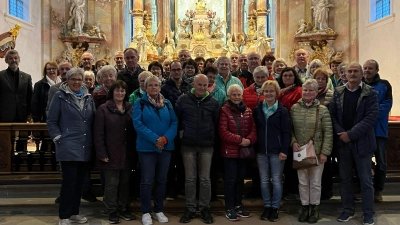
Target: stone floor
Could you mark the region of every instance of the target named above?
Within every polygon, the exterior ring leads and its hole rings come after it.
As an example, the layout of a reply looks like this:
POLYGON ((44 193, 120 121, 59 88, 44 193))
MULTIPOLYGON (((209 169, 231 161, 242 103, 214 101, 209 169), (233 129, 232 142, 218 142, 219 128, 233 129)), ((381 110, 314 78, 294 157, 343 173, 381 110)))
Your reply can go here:
MULTIPOLYGON (((44 185, 0 185, 0 224, 11 225, 33 225, 58 224, 58 205, 54 204, 54 200, 57 196, 59 191, 59 185, 49 184, 44 185)), ((376 213, 375 224, 380 225, 400 225, 400 184, 393 183, 389 183, 384 193, 384 202, 375 204, 376 213)), ((334 188, 334 197, 330 200, 321 202, 320 208, 321 218, 318 224, 325 224, 329 225, 342 224, 362 224, 361 202, 357 202, 356 207, 356 218, 346 223, 340 223, 335 220, 341 209, 340 199, 337 192, 337 187, 334 188)), ((81 208, 81 214, 87 216, 91 225, 109 224, 107 217, 100 213, 104 208, 102 201, 92 203, 82 201, 81 208)), ((296 220, 299 213, 300 201, 285 201, 281 207, 280 218, 276 225, 292 225, 301 224, 296 220)), ((251 218, 243 218, 235 224, 250 224, 254 225, 270 223, 271 222, 258 220, 263 208, 261 199, 245 199, 243 203, 252 214, 251 218)), ((169 218, 169 225, 179 224, 179 218, 182 214, 184 209, 184 199, 175 199, 177 200, 165 202, 165 213, 169 218)), ((214 224, 226 224, 230 223, 224 216, 224 211, 223 196, 219 196, 219 200, 211 203, 211 209, 215 219, 214 224)), ((121 224, 141 224, 140 217, 141 217, 139 201, 134 201, 132 207, 132 212, 139 218, 134 221, 121 221, 121 224)), ((194 218, 190 224, 205 224, 198 218, 194 218)), ((159 224, 155 220, 153 224, 159 224)))

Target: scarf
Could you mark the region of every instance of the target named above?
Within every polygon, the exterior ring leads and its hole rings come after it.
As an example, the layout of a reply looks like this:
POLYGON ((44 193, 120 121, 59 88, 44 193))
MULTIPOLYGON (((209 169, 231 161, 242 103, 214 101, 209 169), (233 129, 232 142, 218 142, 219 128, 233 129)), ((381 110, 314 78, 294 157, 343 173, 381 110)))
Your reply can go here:
POLYGON ((216 85, 214 82, 211 86, 207 87, 208 92, 212 93, 215 89, 216 85))
POLYGON ((310 107, 314 105, 317 101, 317 99, 315 99, 309 103, 307 103, 302 99, 303 102, 306 107, 310 107))
POLYGON ((83 88, 80 88, 80 92, 79 93, 73 92, 71 89, 71 93, 75 96, 80 99, 83 95, 84 93, 83 88))
POLYGON ((243 102, 241 102, 238 104, 233 103, 231 100, 228 100, 228 104, 236 108, 240 113, 244 113, 247 107, 246 106, 243 102))
POLYGON ((160 92, 158 95, 156 99, 154 99, 147 93, 146 92, 148 99, 148 100, 150 103, 154 105, 154 107, 158 109, 158 108, 162 108, 164 105, 164 97, 160 92))
POLYGON ((275 113, 278 107, 278 101, 276 100, 274 104, 270 107, 268 107, 268 104, 267 106, 265 99, 262 104, 262 109, 264 113, 266 121, 267 119, 268 121, 268 119, 271 115, 275 113))
POLYGON ((103 87, 106 93, 108 94, 109 90, 103 83, 103 87))
POLYGON ((52 86, 61 82, 63 82, 61 80, 57 75, 56 80, 56 82, 55 82, 46 75, 46 79, 49 85, 52 86))
POLYGON ((256 93, 258 93, 260 95, 262 93, 261 86, 260 86, 255 83, 254 84, 254 85, 256 93))
POLYGON ((327 87, 323 89, 318 89, 318 93, 317 96, 318 96, 322 94, 327 91, 327 87))
POLYGON ((293 84, 288 87, 284 88, 280 90, 280 95, 282 95, 282 96, 287 93, 289 92, 297 86, 294 84, 293 84))

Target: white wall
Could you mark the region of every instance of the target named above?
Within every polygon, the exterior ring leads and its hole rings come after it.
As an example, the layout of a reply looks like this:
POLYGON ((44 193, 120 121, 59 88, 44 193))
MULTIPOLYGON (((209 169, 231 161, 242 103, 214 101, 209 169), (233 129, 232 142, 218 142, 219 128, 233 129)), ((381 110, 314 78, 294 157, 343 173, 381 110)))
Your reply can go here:
POLYGON ((400 96, 400 81, 399 77, 400 49, 400 1, 391 1, 392 7, 392 15, 370 24, 370 5, 366 2, 370 2, 370 0, 361 0, 359 4, 359 61, 362 65, 367 59, 374 59, 379 63, 380 69, 379 73, 383 79, 387 80, 391 83, 393 90, 393 107, 391 113, 392 116, 400 116, 400 106, 399 102, 400 96))
MULTIPOLYGON (((0 33, 6 32, 13 28, 16 23, 20 24, 22 26, 17 37, 15 50, 19 52, 21 60, 20 66, 20 70, 21 70, 31 75, 33 83, 41 79, 42 77, 42 52, 41 37, 42 33, 41 28, 41 1, 35 0, 30 0, 30 8, 29 10, 30 22, 26 22, 12 16, 8 15, 8 0, 0 0, 0 33)), ((4 59, 0 59, 0 70, 6 69, 9 66, 5 63, 4 59)))

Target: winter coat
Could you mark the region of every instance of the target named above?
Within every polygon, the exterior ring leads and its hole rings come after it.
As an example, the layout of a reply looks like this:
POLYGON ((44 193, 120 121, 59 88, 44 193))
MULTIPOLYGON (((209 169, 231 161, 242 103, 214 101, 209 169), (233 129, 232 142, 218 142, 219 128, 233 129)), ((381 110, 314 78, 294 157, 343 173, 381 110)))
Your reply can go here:
POLYGON ((147 94, 145 94, 141 99, 137 100, 134 104, 134 108, 132 112, 132 116, 133 124, 137 134, 136 145, 136 150, 139 152, 162 152, 156 146, 156 141, 159 137, 163 136, 167 139, 167 143, 164 147, 163 151, 169 151, 175 149, 174 143, 174 139, 177 133, 178 121, 175 113, 171 103, 166 99, 164 99, 164 107, 158 109, 154 107, 154 105, 149 102, 147 94))
POLYGON ((298 87, 295 87, 288 92, 280 94, 279 93, 278 99, 288 110, 289 112, 291 108, 291 107, 298 102, 299 98, 300 100, 302 96, 302 89, 300 86, 296 86, 298 87))
POLYGON ((215 80, 215 82, 216 86, 220 88, 225 91, 226 94, 229 87, 230 86, 234 84, 238 84, 240 86, 244 89, 241 81, 236 77, 232 76, 232 74, 227 75, 229 76, 229 77, 227 82, 225 84, 224 78, 219 74, 218 74, 215 80))
POLYGON ((189 93, 192 88, 191 84, 188 83, 183 80, 179 88, 179 90, 175 83, 172 79, 168 79, 162 87, 161 89, 161 93, 164 97, 164 98, 169 100, 174 107, 178 98, 183 94, 189 93))
POLYGON ((319 100, 320 104, 324 105, 324 106, 328 107, 329 104, 331 99, 332 99, 333 95, 333 91, 331 90, 327 87, 326 87, 325 91, 322 93, 316 96, 318 97, 315 97, 319 100))
POLYGON ((221 107, 223 106, 223 105, 227 100, 227 96, 224 90, 216 86, 215 87, 215 88, 212 93, 212 96, 217 99, 221 107))
POLYGON ((128 90, 127 94, 129 95, 135 90, 138 88, 139 88, 139 84, 138 77, 140 73, 144 71, 138 64, 137 67, 134 72, 129 71, 127 67, 126 67, 121 71, 118 73, 117 78, 118 80, 122 80, 123 81, 127 84, 128 88, 128 90))
POLYGON ((322 153, 327 156, 331 155, 332 150, 333 140, 333 133, 331 117, 328 108, 320 104, 320 102, 316 99, 313 105, 307 107, 301 98, 296 104, 292 106, 290 114, 293 128, 292 140, 292 144, 296 141, 301 147, 309 142, 310 138, 314 138, 314 145, 316 154, 318 155, 322 153), (313 136, 315 128, 316 118, 318 116, 318 125, 314 136, 313 136), (317 106, 319 111, 317 116, 317 106))
POLYGON ((60 91, 55 93, 51 102, 47 119, 47 125, 50 137, 54 140, 57 136, 58 140, 55 142, 56 152, 56 161, 89 161, 91 156, 92 140, 92 131, 95 112, 95 106, 92 97, 88 92, 87 88, 83 85, 81 86, 84 90, 84 94, 81 98, 83 102, 83 109, 81 110, 80 106, 76 104, 75 98, 71 92, 66 89, 67 84, 66 83, 60 86, 60 91))
POLYGON ((291 139, 291 129, 290 118, 289 113, 286 107, 278 101, 278 107, 276 111, 266 120, 265 115, 262 108, 262 101, 257 106, 253 112, 253 115, 256 126, 257 134, 257 141, 255 145, 255 149, 257 153, 268 154, 277 154, 281 153, 288 154, 288 148, 290 147, 291 139))
POLYGON ((254 82, 253 74, 247 70, 244 70, 238 77, 238 78, 241 82, 244 88, 246 88, 253 84, 254 82))
POLYGON ((127 102, 123 102, 125 111, 121 112, 117 107, 113 100, 108 100, 106 103, 101 105, 96 111, 94 126, 94 143, 96 154, 98 168, 107 169, 116 169, 121 170, 130 168, 129 164, 132 153, 131 154, 132 149, 131 144, 134 142, 130 141, 133 131, 133 127, 131 115, 132 111, 132 106, 127 102), (101 160, 105 158, 109 158, 109 163, 101 160))
POLYGON ((238 145, 242 142, 242 138, 250 139, 250 145, 254 145, 257 139, 256 131, 256 127, 253 118, 251 109, 247 107, 244 113, 242 113, 235 107, 231 105, 228 102, 223 105, 220 112, 219 125, 219 133, 221 140, 221 146, 220 150, 221 152, 221 156, 227 158, 239 158, 239 148, 242 146, 238 145), (242 134, 239 134, 239 130, 237 126, 234 118, 233 113, 237 114, 237 118, 241 129, 242 134))
POLYGON ((378 115, 378 120, 376 124, 375 125, 375 135, 379 137, 388 137, 388 127, 389 113, 392 107, 393 102, 392 95, 392 88, 390 84, 387 80, 381 79, 379 74, 376 74, 376 75, 371 83, 367 83, 378 93, 378 102, 379 106, 378 115))
MULTIPOLYGON (((350 140, 350 146, 356 156, 359 157, 369 156, 376 148, 376 142, 374 128, 378 118, 378 111, 379 107, 377 93, 372 87, 364 83, 362 86, 361 94, 357 104, 356 115, 354 119, 354 125, 351 130, 344 130, 342 120, 343 122, 343 100, 346 86, 341 86, 336 88, 333 97, 329 106, 329 110, 332 117, 332 121, 335 135, 336 133, 346 132, 350 140)), ((339 138, 339 146, 343 143, 339 138)))
POLYGON ((135 100, 141 99, 143 95, 142 94, 140 91, 140 88, 136 89, 129 97, 129 102, 131 105, 135 105, 133 104, 137 101, 135 100))
POLYGON ((105 89, 103 85, 100 89, 95 92, 94 91, 93 98, 93 99, 95 103, 96 109, 100 107, 103 104, 107 102, 107 94, 108 94, 105 89))
POLYGON ((252 110, 254 110, 259 103, 265 100, 263 95, 256 92, 256 87, 252 84, 244 90, 243 95, 243 101, 246 105, 248 107, 252 110))
POLYGON ((180 130, 184 131, 183 132, 182 141, 181 143, 185 145, 193 146, 210 147, 214 145, 217 129, 219 113, 219 109, 220 107, 218 101, 207 92, 203 98, 199 100, 194 94, 194 88, 192 91, 186 94, 181 96, 177 101, 175 107, 176 114, 181 124, 180 130))
POLYGON ((50 86, 46 78, 46 76, 39 81, 35 83, 32 97, 31 106, 31 111, 34 122, 46 122, 47 117, 46 112, 47 103, 48 99, 48 94, 50 87, 50 86))

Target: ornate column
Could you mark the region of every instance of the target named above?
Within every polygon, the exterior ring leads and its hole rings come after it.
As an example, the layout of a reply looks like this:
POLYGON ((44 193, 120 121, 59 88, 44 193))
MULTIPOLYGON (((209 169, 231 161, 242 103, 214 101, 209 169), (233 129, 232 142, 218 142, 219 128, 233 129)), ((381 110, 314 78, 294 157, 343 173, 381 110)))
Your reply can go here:
POLYGON ((130 12, 133 18, 133 26, 134 28, 139 26, 143 25, 143 0, 135 0, 133 4, 133 8, 130 12))
POLYGON ((231 19, 230 17, 231 22, 229 25, 231 30, 231 34, 233 34, 237 35, 238 33, 239 18, 240 13, 239 12, 240 7, 238 3, 238 0, 231 0, 231 5, 230 9, 231 13, 231 19))
POLYGON ((257 0, 257 29, 261 26, 259 25, 264 25, 264 29, 266 29, 266 23, 267 15, 268 15, 270 11, 267 7, 267 1, 265 0, 257 0))
MULTIPOLYGON (((162 41, 165 36, 166 35, 170 36, 171 24, 171 17, 170 0, 157 0, 157 10, 158 20, 158 24, 160 24, 158 33, 159 35, 160 36, 156 37, 158 41, 162 41)), ((175 33, 179 32, 176 28, 175 33)))

